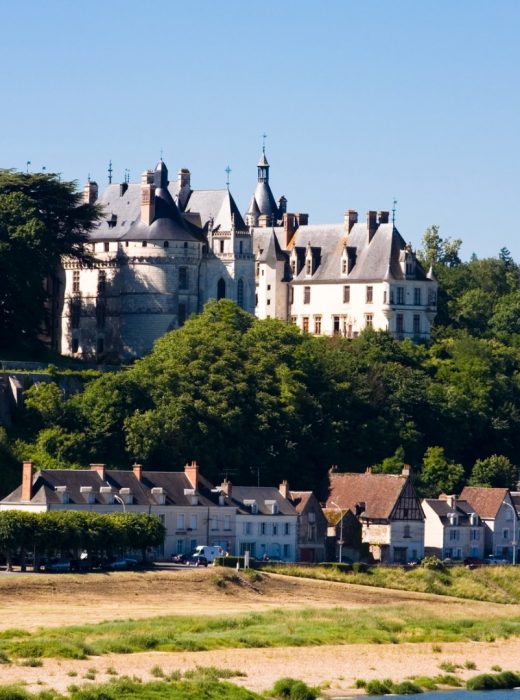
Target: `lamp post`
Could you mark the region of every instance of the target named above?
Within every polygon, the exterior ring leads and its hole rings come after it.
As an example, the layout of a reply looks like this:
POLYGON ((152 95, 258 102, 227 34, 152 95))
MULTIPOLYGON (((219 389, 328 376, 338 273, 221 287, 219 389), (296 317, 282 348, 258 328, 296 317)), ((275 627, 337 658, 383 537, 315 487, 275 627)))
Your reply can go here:
POLYGON ((123 500, 120 496, 114 494, 114 500, 115 500, 122 505, 123 511, 123 513, 126 513, 126 508, 125 504, 123 500))
POLYGON ((512 551, 512 564, 516 566, 516 547, 517 543, 516 538, 516 525, 517 515, 516 508, 510 503, 505 500, 504 499, 502 503, 512 509, 513 513, 513 528, 512 551))
POLYGON ((339 549, 339 560, 341 564, 342 562, 342 558, 343 536, 343 509, 340 508, 336 503, 331 501, 331 505, 332 505, 337 508, 340 514, 340 526, 339 549))

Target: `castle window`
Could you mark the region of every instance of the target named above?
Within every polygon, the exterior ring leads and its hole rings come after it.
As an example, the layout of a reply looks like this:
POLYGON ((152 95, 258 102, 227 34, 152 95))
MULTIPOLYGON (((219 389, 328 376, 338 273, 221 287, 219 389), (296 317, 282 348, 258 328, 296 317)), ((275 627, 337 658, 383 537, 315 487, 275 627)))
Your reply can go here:
POLYGON ((188 284, 188 268, 183 266, 182 266, 180 267, 179 268, 179 289, 184 290, 188 289, 189 285, 188 284))
POLYGON ((226 284, 224 279, 220 278, 217 285, 217 300, 219 300, 226 297, 226 284))
POLYGON ((244 283, 242 279, 239 279, 237 285, 237 304, 242 308, 244 308, 244 283))
POLYGON ((413 332, 416 336, 420 335, 420 315, 418 314, 414 314, 413 319, 413 332))
POLYGON ((109 242, 104 242, 104 252, 109 252, 109 242))
POLYGON ((143 241, 142 243, 142 247, 147 247, 147 241, 143 241))
POLYGON ((340 333, 340 317, 338 316, 334 316, 333 319, 333 333, 336 335, 340 333))
POLYGON ((307 275, 311 275, 312 273, 312 261, 309 257, 306 262, 306 273, 307 275))
POLYGON ((224 253, 224 240, 220 240, 220 253, 224 253))
POLYGON ((106 290, 106 272, 104 271, 99 271, 98 275, 98 279, 97 288, 98 295, 102 295, 105 294, 106 290))
POLYGON ((73 273, 72 285, 72 289, 73 293, 79 293, 80 291, 80 274, 79 270, 74 270, 73 273))
POLYGON ((79 350, 79 342, 78 338, 73 338, 71 344, 71 352, 73 353, 77 353, 79 350))
POLYGON ((169 241, 164 241, 163 246, 165 248, 169 248, 169 241))
POLYGON ((78 329, 80 325, 81 305, 79 300, 72 300, 70 304, 70 323, 72 329, 78 329))
POLYGON ((405 303, 404 298, 405 300, 404 290, 405 292, 404 287, 397 287, 397 304, 401 304, 401 305, 405 303))
POLYGON ((421 288, 415 287, 414 290, 414 304, 417 305, 421 305, 421 288))
POLYGON ((311 300, 311 290, 310 286, 305 286, 304 288, 303 303, 305 304, 309 304, 311 300))
POLYGON ((302 322, 302 330, 307 333, 309 330, 309 318, 307 317, 303 317, 302 322))
POLYGON ((403 314, 397 314, 396 319, 396 332, 399 333, 403 333, 404 331, 404 319, 403 314))
POLYGON ((98 329, 102 329, 105 327, 106 315, 106 308, 105 304, 102 299, 97 301, 96 306, 96 311, 95 309, 96 316, 96 325, 98 329))
POLYGON ((294 260, 292 260, 290 264, 291 269, 291 273, 294 277, 296 274, 296 261, 294 260))
POLYGON ((343 287, 343 303, 350 303, 350 285, 347 285, 343 287))
POLYGON ((371 286, 367 286, 366 289, 366 303, 372 303, 373 301, 373 287, 371 286))
POLYGON ((314 332, 316 335, 320 335, 321 333, 322 317, 320 316, 315 316, 314 319, 314 332))
POLYGON ((342 260, 341 273, 343 274, 347 274, 347 260, 345 259, 342 260))
POLYGON ((365 317, 365 327, 368 328, 372 328, 373 326, 373 314, 366 314, 365 317))
POLYGON ((239 243, 239 253, 242 254, 243 252, 243 243, 241 240, 239 243))

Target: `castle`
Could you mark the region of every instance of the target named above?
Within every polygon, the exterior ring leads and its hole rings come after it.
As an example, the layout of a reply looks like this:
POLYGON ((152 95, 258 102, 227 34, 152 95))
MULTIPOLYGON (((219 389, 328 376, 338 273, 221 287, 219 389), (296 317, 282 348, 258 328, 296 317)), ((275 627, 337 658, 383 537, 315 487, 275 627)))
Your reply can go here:
POLYGON ((388 331, 396 338, 428 339, 436 312, 437 283, 432 272, 423 270, 411 246, 404 241, 385 211, 369 211, 365 222, 359 222, 357 212, 348 209, 341 224, 308 224, 308 214, 287 212, 286 198, 275 200, 269 182, 270 167, 264 152, 258 164, 258 181, 244 219, 228 189, 192 191, 189 170, 181 169, 175 182, 169 182, 166 164, 161 160, 153 171, 144 171, 140 184, 110 184, 98 201, 98 185, 89 181, 84 188, 84 200, 101 204, 105 215, 88 242, 95 262, 89 267, 69 259, 64 260, 63 300, 61 318, 61 353, 99 359, 139 357, 150 350, 155 340, 169 330, 179 328, 192 313, 200 312, 208 299, 228 298, 260 318, 275 318, 296 324, 306 333, 354 337, 366 327, 388 331))

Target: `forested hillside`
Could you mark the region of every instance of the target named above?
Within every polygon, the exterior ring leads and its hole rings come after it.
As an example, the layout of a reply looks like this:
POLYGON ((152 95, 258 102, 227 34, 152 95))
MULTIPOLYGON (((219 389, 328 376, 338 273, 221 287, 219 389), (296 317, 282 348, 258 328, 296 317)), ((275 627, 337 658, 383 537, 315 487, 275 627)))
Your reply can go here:
POLYGON ((434 227, 426 232, 422 255, 425 264, 432 264, 441 286, 438 323, 430 346, 394 341, 385 333, 366 332, 353 340, 302 335, 296 327, 271 320, 258 321, 228 301, 210 302, 203 313, 158 341, 152 353, 128 369, 92 380, 82 393, 65 400, 57 382, 32 387, 10 433, 0 434, 0 458, 5 469, 16 469, 20 460, 32 458, 39 468, 85 467, 91 461, 126 468, 136 459, 149 468, 180 469, 187 460, 197 459, 204 474, 217 482, 227 475, 233 482, 273 484, 286 477, 295 488, 318 488, 332 464, 343 470, 363 470, 368 464, 385 471, 398 471, 404 461, 412 464, 423 494, 457 490, 467 481, 497 485, 515 485, 520 444, 520 275, 518 267, 504 249, 497 258, 460 262, 457 242, 443 240, 434 227))

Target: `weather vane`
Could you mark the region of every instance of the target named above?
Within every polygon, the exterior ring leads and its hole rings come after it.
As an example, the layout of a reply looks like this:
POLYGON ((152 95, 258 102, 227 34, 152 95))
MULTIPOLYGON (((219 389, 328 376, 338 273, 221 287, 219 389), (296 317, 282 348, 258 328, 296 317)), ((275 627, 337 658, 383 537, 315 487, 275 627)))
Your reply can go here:
POLYGON ((113 170, 112 166, 112 162, 110 159, 108 167, 108 181, 110 185, 112 182, 112 174, 113 170))
POLYGON ((229 190, 230 178, 230 174, 232 170, 231 169, 229 165, 228 165, 225 170, 226 174, 227 174, 226 185, 229 190))
POLYGON ((28 174, 29 170, 29 166, 31 165, 31 161, 29 160, 27 160, 26 163, 26 171, 28 174))
POLYGON ((267 137, 267 134, 264 132, 262 136, 263 141, 262 148, 263 154, 265 154, 265 141, 267 137))
POLYGON ((395 227, 396 209, 397 201, 394 197, 393 203, 392 214, 392 223, 395 227))

